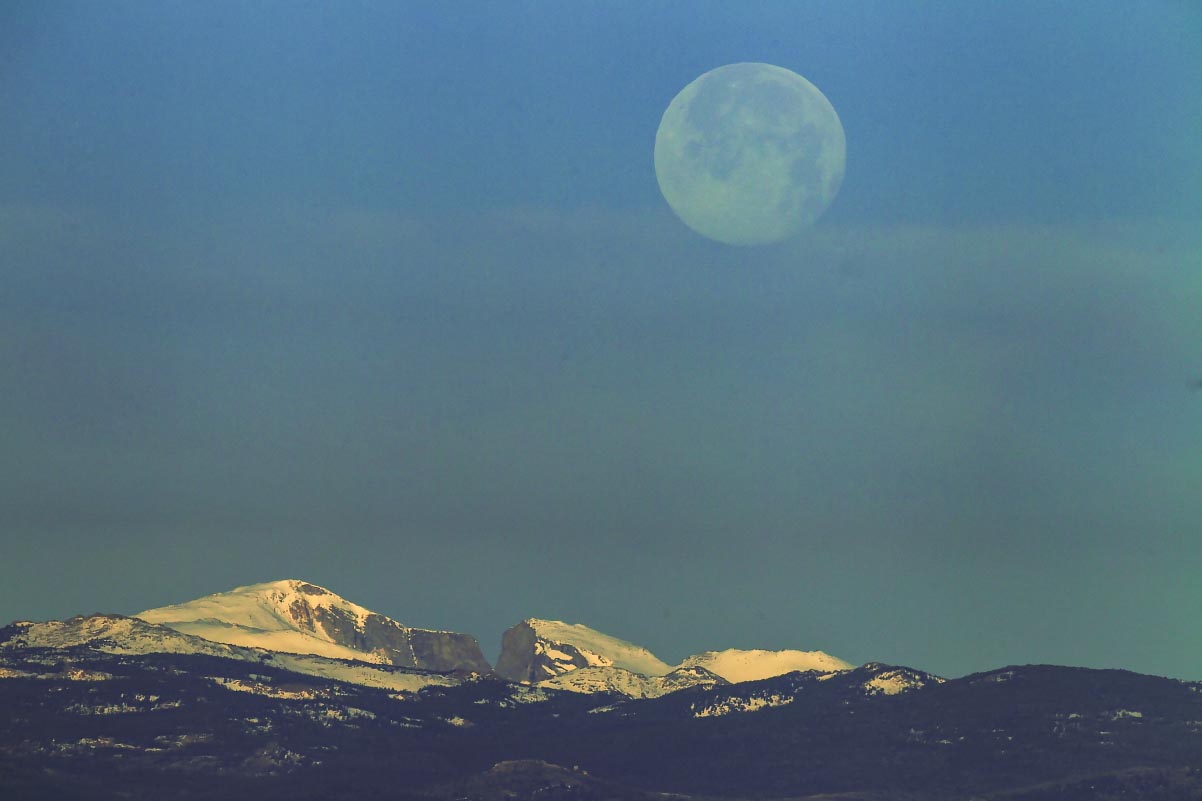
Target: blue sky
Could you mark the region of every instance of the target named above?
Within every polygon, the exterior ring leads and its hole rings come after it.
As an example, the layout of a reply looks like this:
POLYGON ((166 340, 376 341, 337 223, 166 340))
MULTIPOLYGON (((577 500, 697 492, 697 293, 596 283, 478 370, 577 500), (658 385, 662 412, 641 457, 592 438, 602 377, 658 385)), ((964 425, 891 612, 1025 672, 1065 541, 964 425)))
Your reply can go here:
POLYGON ((927 219, 1083 216, 1197 212, 1198 157, 1197 14, 1188 3, 1098 4, 1085 13, 1074 3, 578 3, 562 8, 550 3, 365 3, 133 4, 18 4, 11 6, 5 71, 6 141, 28 156, 10 167, 5 192, 23 200, 75 198, 170 210, 283 195, 312 202, 409 208, 522 205, 646 208, 659 204, 646 145, 668 100, 695 75, 724 63, 756 59, 806 74, 834 101, 848 132, 852 161, 838 219, 896 220, 903 204, 909 217, 927 219))
POLYGON ((0 429, 8 457, 0 462, 0 618, 47 618, 101 610, 127 613, 252 582, 303 577, 412 625, 470 631, 495 656, 501 630, 527 616, 564 618, 642 643, 667 660, 718 647, 821 648, 851 661, 884 660, 953 675, 1016 662, 1085 663, 1202 679, 1195 569, 1202 560, 1202 395, 1189 387, 1202 373, 1202 15, 1192 3, 529 3, 29 3, 7 3, 0 17, 0 429), (847 175, 836 203, 810 234, 770 248, 729 248, 697 238, 662 203, 651 164, 655 125, 674 93, 702 72, 737 60, 776 63, 811 79, 838 109, 848 140, 847 175))

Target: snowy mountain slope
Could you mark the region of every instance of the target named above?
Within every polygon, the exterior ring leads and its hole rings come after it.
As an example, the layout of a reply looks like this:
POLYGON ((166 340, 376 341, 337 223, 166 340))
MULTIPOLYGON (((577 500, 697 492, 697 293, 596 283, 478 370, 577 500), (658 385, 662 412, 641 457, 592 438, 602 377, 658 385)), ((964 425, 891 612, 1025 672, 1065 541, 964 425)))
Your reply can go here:
POLYGON ((185 654, 198 654, 228 658, 240 658, 240 649, 188 635, 134 618, 116 615, 92 615, 77 617, 62 621, 51 621, 39 623, 23 622, 14 623, 5 629, 7 639, 0 644, 0 648, 66 648, 85 646, 108 653, 121 654, 176 653, 185 654))
POLYGON ((586 694, 604 692, 620 694, 632 699, 655 698, 689 687, 700 686, 712 687, 729 683, 722 678, 703 668, 697 667, 677 669, 663 676, 648 676, 615 666, 597 666, 577 669, 554 676, 538 683, 538 687, 586 694))
POLYGON ((0 629, 0 651, 34 648, 61 649, 84 648, 116 655, 193 654, 270 665, 294 672, 370 687, 412 692, 431 685, 451 686, 459 682, 448 676, 359 661, 349 662, 312 655, 286 654, 211 641, 139 619, 115 615, 93 615, 41 623, 19 622, 0 629))
MULTIPOLYGON (((826 674, 810 671, 627 702, 487 679, 400 693, 302 677, 264 663, 198 656, 116 655, 68 643, 105 633, 115 638, 128 623, 116 618, 33 629, 33 623, 0 628, 0 795, 6 799, 197 799, 422 798, 431 801, 516 798, 696 799, 737 798, 871 799, 889 801, 1123 799, 1154 801, 1202 797, 1202 684, 1110 671, 1020 665, 945 682, 918 670, 877 664, 826 674), (471 777, 488 764, 511 766, 511 759, 545 760, 575 767, 506 776, 483 782, 471 777), (61 650, 11 645, 18 639, 59 645, 61 650), (590 775, 635 784, 587 786, 590 775), (887 696, 883 688, 912 688, 887 696)), ((384 673, 403 669, 358 663, 360 667, 384 673)), ((561 678, 584 676, 584 667, 561 678)))
POLYGON ((813 671, 826 672, 852 669, 853 665, 821 651, 773 650, 747 650, 730 649, 721 651, 709 651, 688 657, 680 663, 680 667, 702 667, 733 683, 758 680, 797 671, 813 671))
POLYGON ((217 642, 289 653, 318 655, 339 659, 349 659, 438 671, 457 670, 484 672, 490 670, 475 640, 467 635, 411 628, 351 602, 322 587, 300 580, 285 580, 242 587, 183 603, 140 612, 137 618, 217 642))
POLYGON ((864 691, 869 695, 895 695, 947 682, 943 678, 909 668, 901 667, 894 668, 880 663, 868 663, 861 668, 870 673, 871 677, 862 684, 864 691))
POLYGON ((808 699, 837 697, 848 703, 884 696, 900 695, 945 683, 943 678, 917 670, 878 663, 869 663, 860 667, 823 672, 815 670, 793 671, 768 678, 727 685, 711 696, 690 702, 689 709, 693 717, 717 717, 791 705, 808 699))
POLYGON ((511 680, 579 692, 616 692, 635 698, 656 697, 669 691, 655 681, 643 681, 673 674, 678 688, 708 683, 717 678, 733 683, 759 680, 798 671, 832 672, 851 669, 853 665, 821 651, 771 650, 739 650, 709 651, 689 657, 674 669, 646 649, 579 624, 531 618, 514 626, 503 634, 502 651, 495 670, 498 675, 511 680))
POLYGON ((371 612, 326 591, 318 593, 308 588, 317 586, 293 581, 280 581, 242 587, 183 603, 144 611, 135 616, 141 619, 213 641, 278 651, 315 654, 336 658, 384 663, 384 654, 366 652, 340 644, 335 620, 346 620, 351 628, 361 629, 371 612))
POLYGON ((602 633, 582 625, 530 618, 504 632, 501 653, 495 669, 498 675, 511 680, 537 682, 582 668, 603 667, 616 667, 647 676, 662 676, 672 671, 672 667, 657 658, 647 649, 602 633))

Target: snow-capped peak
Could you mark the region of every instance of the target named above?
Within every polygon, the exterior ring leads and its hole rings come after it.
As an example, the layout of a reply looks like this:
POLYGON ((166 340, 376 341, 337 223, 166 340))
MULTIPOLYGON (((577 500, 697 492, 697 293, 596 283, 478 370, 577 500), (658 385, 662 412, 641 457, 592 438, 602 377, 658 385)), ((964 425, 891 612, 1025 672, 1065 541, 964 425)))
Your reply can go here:
POLYGON ((659 659, 647 649, 579 624, 571 624, 560 621, 531 618, 524 622, 533 629, 548 656, 562 658, 562 650, 558 655, 556 646, 570 646, 587 661, 589 667, 615 666, 648 676, 660 676, 670 672, 673 668, 659 659))
POLYGON ((290 653, 309 654, 435 670, 463 669, 482 672, 489 669, 474 639, 465 635, 410 628, 349 601, 318 584, 292 579, 244 586, 184 603, 143 611, 136 617, 213 641, 290 653))
POLYGON ((502 651, 496 667, 497 674, 514 681, 539 682, 561 674, 584 668, 620 668, 647 676, 666 675, 672 668, 646 649, 581 625, 552 620, 529 618, 506 631, 502 640, 502 651))
POLYGON ((300 580, 283 580, 240 587, 187 602, 141 612, 135 617, 214 641, 287 652, 317 654, 330 657, 378 662, 386 661, 382 654, 365 652, 344 644, 346 633, 362 633, 372 612, 348 601, 320 586, 300 580))
POLYGON ((686 658, 679 667, 703 667, 733 683, 764 679, 796 671, 810 671, 829 672, 852 669, 853 665, 821 651, 773 650, 749 650, 729 649, 721 651, 709 651, 686 658))

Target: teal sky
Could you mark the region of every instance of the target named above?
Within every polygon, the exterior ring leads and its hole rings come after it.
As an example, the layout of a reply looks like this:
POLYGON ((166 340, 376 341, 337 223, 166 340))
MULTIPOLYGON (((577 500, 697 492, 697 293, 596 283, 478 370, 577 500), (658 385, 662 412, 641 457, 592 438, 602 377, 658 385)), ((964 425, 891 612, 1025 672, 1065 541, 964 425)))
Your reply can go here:
POLYGON ((8 2, 0 10, 0 621, 139 610, 259 581, 303 577, 410 625, 470 632, 494 658, 503 629, 529 616, 576 621, 647 646, 668 662, 713 647, 821 649, 853 662, 885 661, 952 675, 1030 661, 1118 668, 1202 680, 1202 334, 1202 19, 1194 2, 1143 3, 460 3, 8 2), (651 160, 656 126, 671 97, 702 72, 736 61, 768 61, 806 76, 830 98, 847 132, 847 172, 839 198, 811 232, 778 246, 736 249, 704 240, 678 222, 659 195, 651 160))

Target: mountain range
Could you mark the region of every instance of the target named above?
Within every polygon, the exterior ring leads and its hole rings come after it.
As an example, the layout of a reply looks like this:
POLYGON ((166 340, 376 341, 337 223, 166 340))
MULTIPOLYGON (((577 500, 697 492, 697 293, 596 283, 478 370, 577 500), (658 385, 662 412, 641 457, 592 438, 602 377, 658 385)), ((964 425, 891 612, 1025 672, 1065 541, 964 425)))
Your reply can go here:
MULTIPOLYGON (((413 628, 353 603, 316 584, 299 580, 284 580, 241 587, 183 603, 139 612, 135 619, 210 642, 268 651, 418 669, 437 673, 486 674, 492 670, 474 637, 462 634, 413 628)), ((688 657, 678 666, 668 665, 646 649, 580 624, 530 618, 506 630, 494 674, 507 680, 581 692, 624 691, 633 697, 646 697, 698 683, 736 682, 775 676, 797 670, 846 670, 853 665, 819 651, 711 651, 688 657)), ((307 659, 305 665, 321 664, 307 659)), ((164 634, 173 643, 178 639, 164 634)))
POLYGON ((707 651, 670 666, 647 649, 580 625, 529 617, 505 632, 497 665, 490 667, 472 636, 405 626, 307 581, 288 580, 250 586, 128 616, 99 614, 58 621, 13 623, 0 630, 0 794, 3 799, 358 799, 613 799, 823 798, 925 801, 939 799, 1202 798, 1202 684, 1117 671, 1049 666, 1015 666, 950 680, 908 667, 873 663, 856 667, 820 651, 707 651))

